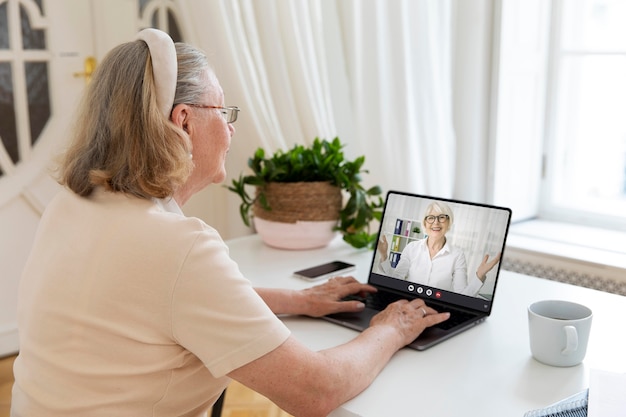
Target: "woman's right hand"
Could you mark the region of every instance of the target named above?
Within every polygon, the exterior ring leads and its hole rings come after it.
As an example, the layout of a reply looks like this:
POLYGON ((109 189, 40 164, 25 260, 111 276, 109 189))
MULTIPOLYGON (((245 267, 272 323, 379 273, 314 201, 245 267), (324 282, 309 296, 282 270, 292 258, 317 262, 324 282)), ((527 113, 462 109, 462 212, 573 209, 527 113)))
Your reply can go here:
POLYGON ((387 241, 386 236, 383 235, 381 239, 379 239, 377 247, 377 249, 381 256, 381 260, 384 261, 387 259, 388 253, 388 248, 389 246, 387 241))
POLYGON ((446 320, 450 317, 450 313, 439 313, 435 310, 427 306, 423 300, 419 299, 415 299, 411 301, 405 300, 400 300, 391 304, 384 310, 374 316, 370 323, 370 327, 382 325, 386 325, 394 328, 400 334, 402 342, 402 347, 408 345, 428 327, 435 325, 446 320))

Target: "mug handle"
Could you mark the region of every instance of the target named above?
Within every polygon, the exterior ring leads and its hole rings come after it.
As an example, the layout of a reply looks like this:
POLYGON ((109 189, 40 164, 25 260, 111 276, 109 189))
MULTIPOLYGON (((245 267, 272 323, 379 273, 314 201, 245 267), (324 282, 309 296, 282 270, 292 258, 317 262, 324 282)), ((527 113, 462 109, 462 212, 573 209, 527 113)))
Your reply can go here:
POLYGON ((566 355, 576 351, 578 347, 578 336, 576 328, 573 326, 564 326, 563 328, 565 333, 566 339, 566 347, 560 352, 564 355, 566 355))

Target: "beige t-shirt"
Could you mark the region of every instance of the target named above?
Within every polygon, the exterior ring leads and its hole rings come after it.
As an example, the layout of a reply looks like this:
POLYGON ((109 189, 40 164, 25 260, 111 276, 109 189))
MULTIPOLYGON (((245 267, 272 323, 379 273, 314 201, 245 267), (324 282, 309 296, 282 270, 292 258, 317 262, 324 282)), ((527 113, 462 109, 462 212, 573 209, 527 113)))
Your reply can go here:
POLYGON ((272 351, 288 338, 289 331, 260 298, 229 256, 227 247, 217 232, 200 220, 165 210, 166 205, 98 189, 90 198, 82 198, 65 189, 51 202, 41 220, 33 248, 21 279, 18 309, 20 352, 14 366, 15 378, 12 403, 12 416, 200 416, 215 401, 228 382, 227 373, 272 351))

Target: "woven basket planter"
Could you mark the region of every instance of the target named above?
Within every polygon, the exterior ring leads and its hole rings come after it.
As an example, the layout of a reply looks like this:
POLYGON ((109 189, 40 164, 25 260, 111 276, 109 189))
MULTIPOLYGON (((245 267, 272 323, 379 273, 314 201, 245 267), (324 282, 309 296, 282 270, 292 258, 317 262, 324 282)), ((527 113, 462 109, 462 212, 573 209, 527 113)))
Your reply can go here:
MULTIPOLYGON (((341 189, 326 182, 296 182, 294 183, 269 183, 263 188, 270 210, 265 210, 257 201, 253 208, 255 228, 265 243, 271 246, 283 249, 308 249, 325 246, 338 234, 333 229, 339 218, 339 213, 342 207, 342 196, 341 189)), ((257 195, 261 191, 257 188, 257 195)))

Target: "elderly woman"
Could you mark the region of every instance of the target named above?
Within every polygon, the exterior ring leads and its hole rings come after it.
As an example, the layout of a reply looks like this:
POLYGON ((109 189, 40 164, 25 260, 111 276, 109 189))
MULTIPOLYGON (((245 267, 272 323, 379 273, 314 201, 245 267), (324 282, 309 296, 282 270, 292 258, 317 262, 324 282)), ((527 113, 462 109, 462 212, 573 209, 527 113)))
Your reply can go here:
POLYGON ((350 294, 371 292, 375 289, 346 276, 302 291, 254 289, 229 256, 228 249, 217 231, 197 218, 185 217, 180 208, 197 190, 226 179, 225 162, 239 109, 225 106, 223 91, 204 54, 187 44, 175 44, 164 32, 148 29, 141 32, 138 40, 115 47, 103 60, 90 83, 74 137, 61 167, 60 182, 66 186, 47 207, 21 280, 18 307, 20 351, 16 360, 11 416, 204 416, 232 378, 264 395, 286 411, 299 416, 323 416, 367 387, 395 352, 416 338, 424 329, 448 318, 418 300, 397 302, 372 320, 370 328, 344 345, 314 353, 296 340, 275 314, 325 315, 334 312, 363 310, 362 302, 340 300, 350 294))
POLYGON ((422 224, 427 238, 409 243, 403 250, 399 261, 394 269, 387 258, 388 250, 388 242, 384 236, 379 240, 378 249, 382 260, 380 267, 386 275, 466 295, 475 296, 483 285, 487 274, 500 260, 499 254, 490 261, 488 255, 484 257, 475 274, 468 276, 466 260, 463 251, 451 245, 446 239, 446 235, 454 223, 454 215, 450 207, 442 202, 432 202, 426 209, 422 224))

